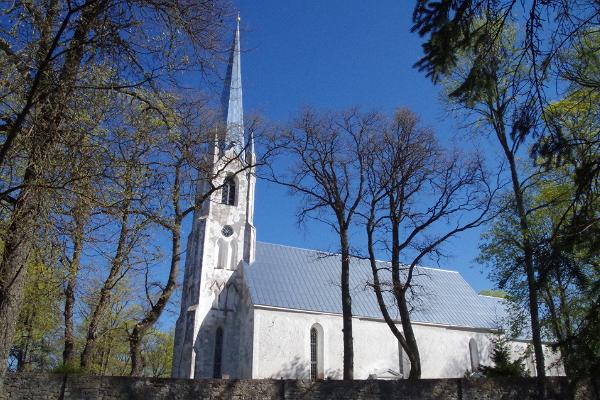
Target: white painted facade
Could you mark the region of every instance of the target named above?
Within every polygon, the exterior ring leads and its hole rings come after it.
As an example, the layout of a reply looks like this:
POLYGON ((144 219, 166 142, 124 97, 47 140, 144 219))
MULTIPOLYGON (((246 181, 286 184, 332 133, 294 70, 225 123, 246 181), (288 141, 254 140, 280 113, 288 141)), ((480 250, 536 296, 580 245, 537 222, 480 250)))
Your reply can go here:
MULTIPOLYGON (((198 187, 199 196, 230 178, 232 188, 224 188, 215 192, 195 211, 192 230, 188 239, 180 316, 177 320, 172 375, 181 378, 229 377, 234 378, 311 378, 311 360, 314 379, 341 379, 343 354, 342 319, 340 314, 276 307, 254 302, 244 272, 254 264, 256 248, 256 234, 253 222, 255 181, 254 168, 247 168, 255 161, 252 139, 246 146, 244 157, 236 157, 244 147, 242 97, 238 25, 229 68, 224 106, 226 133, 214 150, 212 158, 213 172, 221 171, 218 176, 204 179, 198 187)), ((487 329, 420 323, 413 325, 421 357, 423 378, 459 378, 479 364, 490 365, 492 331, 487 329)), ((353 321, 354 349, 354 375, 356 379, 407 377, 410 367, 394 336, 384 321, 376 318, 354 317, 353 321)), ((523 342, 513 342, 515 356, 521 355, 528 345, 523 342)), ((551 375, 561 370, 549 370, 551 375)))
MULTIPOLYGON (((278 309, 270 307, 256 306, 254 310, 254 333, 252 378, 310 378, 310 328, 316 324, 323 328, 323 360, 324 378, 341 379, 343 369, 343 352, 342 319, 340 315, 278 309)), ((471 330, 459 327, 427 325, 415 323, 414 330, 420 353, 422 366, 422 378, 457 378, 472 370, 469 343, 473 339, 477 345, 478 365, 492 365, 491 356, 493 331, 471 330)), ((386 371, 390 370, 407 377, 410 365, 405 355, 401 366, 401 352, 398 342, 384 321, 355 317, 353 321, 354 351, 354 379, 365 379, 376 376, 386 376, 386 371)), ((527 342, 512 342, 515 357, 521 356, 527 349, 527 342)), ((549 368, 547 372, 551 375, 561 375, 561 369, 549 368)), ((556 356, 548 352, 548 362, 556 361, 556 356)))

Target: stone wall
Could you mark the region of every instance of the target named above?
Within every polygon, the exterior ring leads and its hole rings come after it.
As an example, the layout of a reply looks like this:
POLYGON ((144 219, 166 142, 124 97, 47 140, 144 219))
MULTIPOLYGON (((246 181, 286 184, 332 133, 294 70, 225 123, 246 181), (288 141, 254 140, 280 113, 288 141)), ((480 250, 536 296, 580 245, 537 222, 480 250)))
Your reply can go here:
MULTIPOLYGON (((422 380, 417 382, 401 381, 325 381, 317 382, 286 380, 204 380, 162 379, 46 374, 18 374, 7 376, 0 398, 14 400, 32 400, 36 399, 51 400, 173 400, 196 399, 275 400, 296 399, 300 400, 325 399, 364 400, 387 399, 420 400, 531 400, 535 398, 536 381, 530 378, 489 380, 443 379, 422 380)), ((599 400, 600 380, 577 385, 575 399, 580 400, 599 400)), ((548 400, 568 399, 568 384, 566 378, 548 378, 548 386, 551 392, 548 400)))

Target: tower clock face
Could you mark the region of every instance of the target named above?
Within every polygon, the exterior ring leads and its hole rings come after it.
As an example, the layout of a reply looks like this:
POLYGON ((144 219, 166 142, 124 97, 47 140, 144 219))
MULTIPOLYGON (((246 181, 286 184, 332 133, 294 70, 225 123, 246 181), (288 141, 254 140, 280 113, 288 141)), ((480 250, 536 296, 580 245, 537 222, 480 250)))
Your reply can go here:
POLYGON ((223 225, 222 231, 221 231, 224 236, 227 237, 231 236, 233 233, 233 228, 229 225, 225 225, 224 227, 223 225))

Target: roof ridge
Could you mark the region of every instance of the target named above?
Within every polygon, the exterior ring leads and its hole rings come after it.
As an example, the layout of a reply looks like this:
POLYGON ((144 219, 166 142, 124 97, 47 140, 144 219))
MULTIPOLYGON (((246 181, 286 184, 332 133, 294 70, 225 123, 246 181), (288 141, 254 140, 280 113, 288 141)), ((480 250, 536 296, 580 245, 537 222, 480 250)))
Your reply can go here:
MULTIPOLYGON (((310 252, 318 252, 327 253, 331 255, 340 255, 340 252, 333 252, 324 250, 312 249, 276 243, 271 243, 267 242, 257 241, 257 243, 276 246, 290 248, 310 252)), ((459 271, 432 267, 428 267, 421 265, 417 264, 416 267, 420 268, 425 269, 455 273, 460 275, 459 271)), ((376 259, 376 262, 378 262, 390 264, 392 262, 383 260, 376 259)), ((354 258, 368 260, 367 258, 358 257, 354 255, 350 255, 354 258)), ((407 265, 406 263, 402 265, 407 265)))
POLYGON ((271 243, 267 242, 257 241, 257 243, 276 246, 283 247, 306 251, 315 252, 320 252, 329 253, 333 255, 337 255, 340 253, 322 250, 314 249, 310 249, 302 247, 288 245, 276 243, 271 243))

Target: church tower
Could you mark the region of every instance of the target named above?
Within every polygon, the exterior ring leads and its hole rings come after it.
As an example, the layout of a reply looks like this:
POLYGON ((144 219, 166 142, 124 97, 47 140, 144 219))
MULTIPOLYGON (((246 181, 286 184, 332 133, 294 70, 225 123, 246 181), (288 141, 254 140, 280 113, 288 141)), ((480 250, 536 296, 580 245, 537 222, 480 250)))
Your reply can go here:
POLYGON ((253 137, 245 141, 243 118, 239 20, 239 16, 229 60, 222 100, 224 130, 217 138, 217 144, 209 156, 213 172, 199 179, 196 198, 201 199, 214 187, 222 187, 210 195, 209 199, 199 204, 194 213, 192 227, 188 240, 181 300, 181 310, 176 325, 172 376, 180 378, 207 378, 227 376, 239 377, 237 358, 240 348, 240 322, 237 316, 240 300, 242 264, 254 262, 256 232, 253 222, 255 180, 254 167, 255 159, 253 137))

